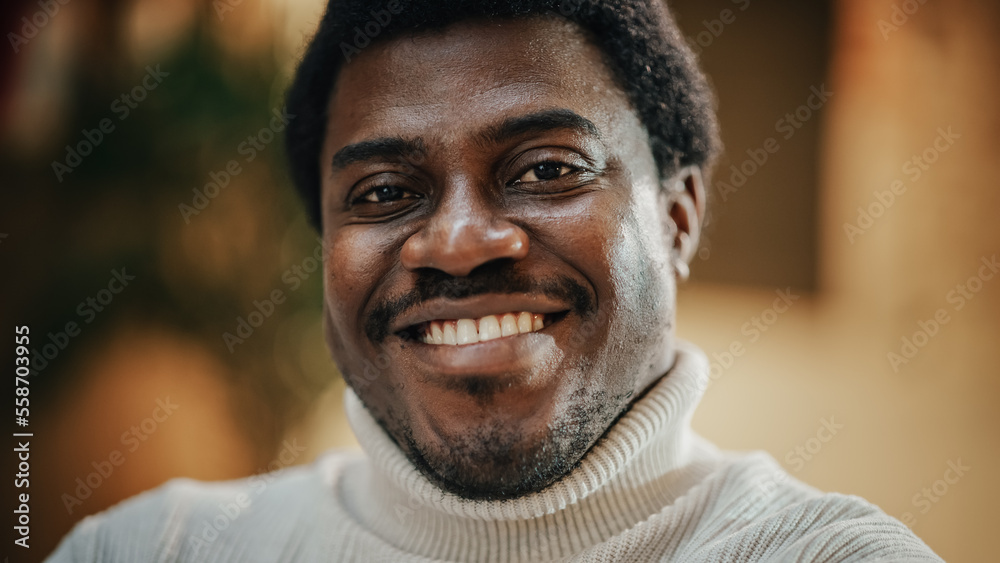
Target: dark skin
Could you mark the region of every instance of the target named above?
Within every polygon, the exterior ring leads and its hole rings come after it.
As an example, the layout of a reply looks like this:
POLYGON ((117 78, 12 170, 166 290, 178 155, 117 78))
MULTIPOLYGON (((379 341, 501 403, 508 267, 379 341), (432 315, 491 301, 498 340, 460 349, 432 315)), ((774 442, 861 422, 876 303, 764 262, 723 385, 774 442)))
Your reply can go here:
POLYGON ((672 367, 674 360, 675 264, 692 259, 705 209, 700 169, 689 166, 661 179, 644 128, 597 50, 574 25, 557 19, 533 18, 500 22, 464 22, 443 30, 373 44, 341 71, 329 106, 329 125, 321 157, 325 267, 325 318, 329 346, 337 365, 365 405, 408 456, 435 483, 466 498, 508 498, 540 490, 568 472, 630 404, 672 367), (424 343, 418 337, 432 319, 476 318, 511 311, 530 311, 545 315, 542 330, 458 346, 424 343))

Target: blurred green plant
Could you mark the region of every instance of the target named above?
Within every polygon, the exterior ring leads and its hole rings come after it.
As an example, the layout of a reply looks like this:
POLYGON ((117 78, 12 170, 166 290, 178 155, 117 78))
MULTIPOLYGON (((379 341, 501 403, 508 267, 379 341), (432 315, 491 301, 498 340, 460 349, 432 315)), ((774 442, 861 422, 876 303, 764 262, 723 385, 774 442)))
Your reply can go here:
POLYGON ((280 134, 261 150, 239 150, 280 112, 283 83, 272 44, 260 44, 252 57, 227 52, 214 37, 211 7, 200 13, 181 41, 163 59, 135 65, 114 32, 124 16, 121 4, 107 3, 104 14, 118 20, 102 21, 94 32, 100 45, 82 46, 72 68, 64 125, 45 150, 28 158, 0 154, 7 202, 0 230, 9 236, 0 243, 0 257, 19 269, 6 268, 3 319, 31 326, 38 350, 72 320, 83 328, 33 379, 33 403, 42 405, 74 379, 82 352, 96 347, 125 327, 148 326, 173 330, 196 339, 228 366, 239 412, 249 424, 240 424, 265 459, 286 428, 336 376, 332 365, 312 369, 300 362, 287 370, 288 349, 276 348, 276 336, 290 324, 318 326, 322 276, 311 276, 294 292, 281 279, 283 271, 312 254, 317 242, 307 225, 285 173, 280 134), (231 352, 222 337, 276 288, 288 297, 245 343, 231 352), (97 315, 80 315, 80 304, 106 286, 114 269, 125 270, 136 279, 97 315), (195 188, 203 192, 213 173, 224 169, 235 160, 241 169, 197 215, 184 215, 181 204, 192 205, 195 188), (53 162, 67 162, 67 146, 77 146, 90 131, 112 124, 89 154, 59 180, 53 162), (148 67, 161 69, 161 81, 140 101, 122 99, 143 83, 148 67))

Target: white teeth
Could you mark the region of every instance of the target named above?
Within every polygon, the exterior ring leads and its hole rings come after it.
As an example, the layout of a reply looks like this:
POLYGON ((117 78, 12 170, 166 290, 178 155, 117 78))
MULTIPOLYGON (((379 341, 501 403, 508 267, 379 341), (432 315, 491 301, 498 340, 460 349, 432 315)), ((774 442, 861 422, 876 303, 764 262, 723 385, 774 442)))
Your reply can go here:
POLYGON ((525 312, 521 312, 518 317, 518 329, 520 333, 526 333, 532 331, 532 318, 531 313, 525 312))
POLYGON ((457 345, 457 342, 455 325, 454 321, 444 322, 442 327, 443 335, 443 344, 448 345, 457 345))
POLYGON ((479 321, 479 341, 486 341, 502 337, 501 336, 501 327, 499 321, 496 316, 492 315, 481 318, 479 321))
POLYGON ((508 313, 503 316, 501 323, 501 336, 505 337, 518 334, 518 329, 516 317, 512 314, 508 313))
POLYGON ((456 326, 457 345, 467 344, 479 342, 479 337, 475 321, 471 319, 458 319, 456 326))
POLYGON ((430 323, 430 331, 431 339, 430 343, 435 344, 443 344, 444 342, 443 330, 439 323, 430 323))
POLYGON ((513 312, 500 315, 490 315, 477 319, 436 320, 427 323, 421 341, 427 344, 440 345, 461 345, 487 341, 499 338, 538 331, 544 328, 544 315, 530 312, 513 312))

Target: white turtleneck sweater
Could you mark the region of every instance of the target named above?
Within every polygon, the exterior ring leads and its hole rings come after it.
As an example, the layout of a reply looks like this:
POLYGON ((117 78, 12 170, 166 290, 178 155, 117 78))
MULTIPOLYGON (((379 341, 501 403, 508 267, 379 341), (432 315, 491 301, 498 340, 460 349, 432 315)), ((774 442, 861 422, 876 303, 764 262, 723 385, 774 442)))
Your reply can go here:
POLYGON ((310 465, 228 483, 204 483, 179 478, 81 522, 48 560, 55 562, 156 563, 189 562, 393 562, 462 561, 487 562, 542 561, 688 562, 751 561, 881 561, 910 562, 942 560, 906 527, 860 497, 822 493, 793 479, 766 453, 733 454, 721 452, 689 429, 691 415, 707 381, 708 365, 703 353, 682 343, 675 367, 623 416, 570 473, 543 491, 507 501, 469 501, 439 489, 418 472, 350 390, 345 397, 347 415, 365 453, 331 452, 310 465))

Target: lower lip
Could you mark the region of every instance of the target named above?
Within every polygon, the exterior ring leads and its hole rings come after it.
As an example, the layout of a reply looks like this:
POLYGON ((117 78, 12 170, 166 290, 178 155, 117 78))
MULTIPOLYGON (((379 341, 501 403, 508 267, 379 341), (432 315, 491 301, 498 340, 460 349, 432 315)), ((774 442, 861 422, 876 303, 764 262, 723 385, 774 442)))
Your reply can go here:
POLYGON ((556 337, 563 327, 566 318, 562 318, 538 331, 498 338, 478 343, 462 345, 438 345, 419 342, 407 341, 406 349, 415 356, 416 360, 427 365, 429 371, 442 376, 471 376, 510 375, 514 373, 532 371, 540 365, 549 361, 555 354, 562 355, 556 343, 556 337))

